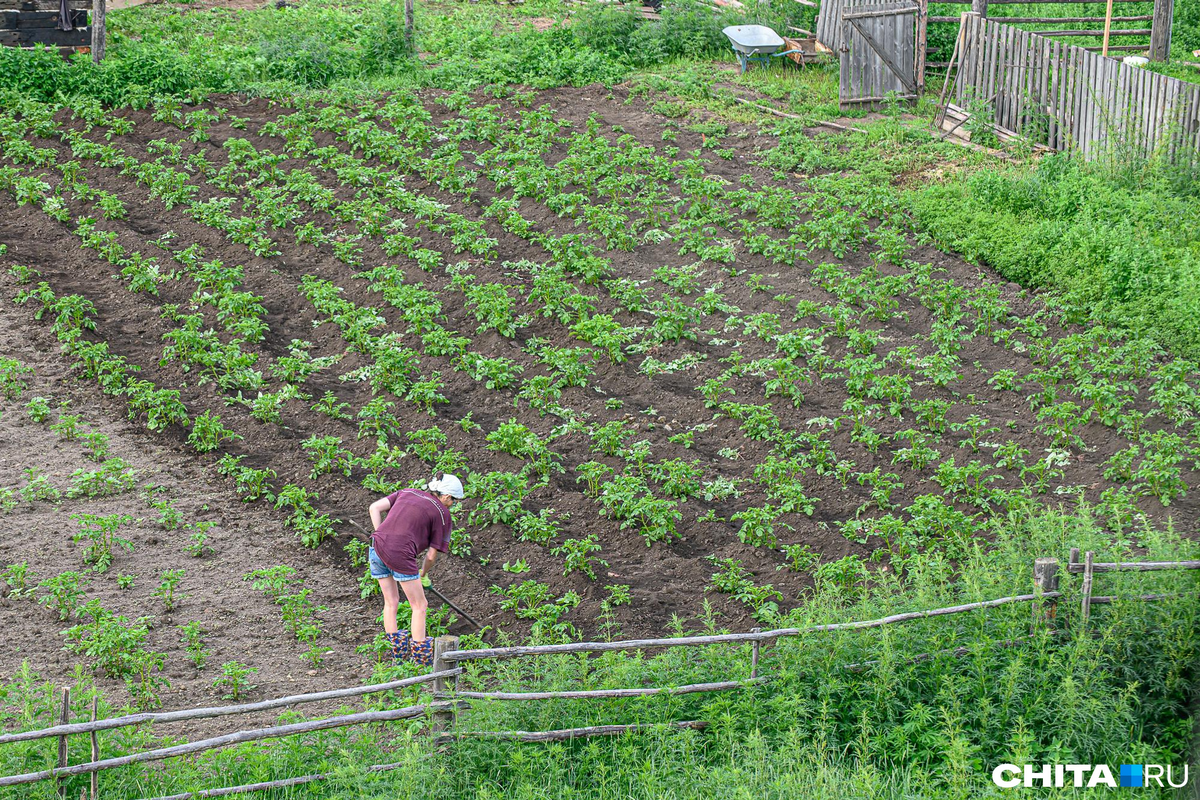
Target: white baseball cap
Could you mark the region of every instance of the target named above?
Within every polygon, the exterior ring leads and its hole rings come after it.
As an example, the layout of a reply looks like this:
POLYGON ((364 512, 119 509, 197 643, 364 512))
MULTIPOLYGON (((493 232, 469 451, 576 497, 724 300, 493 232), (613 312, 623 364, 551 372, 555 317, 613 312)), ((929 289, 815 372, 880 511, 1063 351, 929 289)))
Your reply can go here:
POLYGON ((463 499, 464 495, 463 483, 456 476, 449 474, 442 474, 440 478, 436 476, 428 485, 428 490, 438 494, 446 494, 456 499, 463 499))

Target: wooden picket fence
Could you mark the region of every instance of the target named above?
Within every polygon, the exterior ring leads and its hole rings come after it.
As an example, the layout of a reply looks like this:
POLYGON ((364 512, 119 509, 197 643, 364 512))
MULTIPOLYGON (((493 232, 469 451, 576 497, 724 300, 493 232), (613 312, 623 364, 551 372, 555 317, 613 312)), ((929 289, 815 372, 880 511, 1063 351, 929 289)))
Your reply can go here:
MULTIPOLYGON (((283 697, 259 702, 165 712, 150 712, 96 720, 94 700, 90 722, 70 722, 70 690, 63 689, 62 723, 48 728, 0 735, 0 745, 50 738, 58 738, 57 766, 40 771, 0 777, 0 788, 81 775, 91 775, 90 793, 85 788, 81 799, 99 800, 98 774, 105 770, 190 755, 240 743, 266 740, 330 729, 433 716, 431 747, 466 738, 484 738, 528 742, 557 741, 667 729, 705 729, 707 722, 692 720, 663 723, 607 725, 551 731, 453 731, 454 712, 471 707, 472 701, 528 701, 640 697, 733 691, 769 681, 759 673, 760 648, 774 640, 825 632, 866 629, 1020 603, 1032 604, 1031 630, 1055 633, 1059 579, 1057 558, 1038 558, 1033 565, 1034 592, 923 611, 901 613, 876 619, 743 633, 459 650, 457 636, 437 637, 431 673, 392 682, 283 697), (533 692, 471 692, 454 690, 464 662, 570 654, 750 643, 750 678, 692 685, 592 690, 533 692), (231 733, 192 742, 101 759, 97 733, 131 726, 205 719, 273 710, 316 702, 359 697, 426 684, 432 689, 431 701, 399 708, 355 713, 231 733), (67 764, 67 739, 78 734, 91 739, 91 762, 67 764)), ((1114 602, 1116 598, 1092 594, 1094 576, 1102 572, 1200 569, 1200 561, 1096 563, 1090 551, 1080 560, 1078 548, 1072 550, 1067 572, 1083 574, 1081 609, 1085 625, 1092 605, 1114 602)), ((324 780, 331 776, 317 773, 271 781, 187 792, 149 800, 187 800, 290 787, 324 780)), ((968 646, 919 655, 908 660, 915 663, 945 655, 956 657, 972 652, 968 646)), ((400 768, 402 762, 365 767, 363 772, 374 773, 400 768)), ((875 661, 843 665, 849 671, 859 672, 873 667, 875 661)), ((1155 602, 1174 595, 1144 595, 1124 599, 1155 602)), ((1032 636, 991 644, 1001 647, 1020 646, 1032 636)))
POLYGON ((971 114, 989 114, 1001 139, 1020 135, 1055 150, 1077 150, 1088 160, 1106 156, 1121 160, 1161 155, 1172 161, 1195 161, 1200 153, 1200 86, 1151 72, 1060 41, 1052 40, 970 12, 964 14, 943 91, 943 111, 939 121, 945 129, 957 129, 969 120, 971 114))

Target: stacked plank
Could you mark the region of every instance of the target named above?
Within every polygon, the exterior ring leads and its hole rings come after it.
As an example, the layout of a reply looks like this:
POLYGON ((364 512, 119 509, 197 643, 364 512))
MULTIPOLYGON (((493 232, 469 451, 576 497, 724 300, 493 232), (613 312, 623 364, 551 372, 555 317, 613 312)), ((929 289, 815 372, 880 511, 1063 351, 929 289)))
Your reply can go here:
POLYGON ((90 45, 91 34, 88 28, 87 12, 91 7, 91 0, 67 0, 74 29, 69 31, 58 31, 59 11, 59 0, 0 0, 0 46, 30 47, 39 44, 61 47, 77 47, 90 45))

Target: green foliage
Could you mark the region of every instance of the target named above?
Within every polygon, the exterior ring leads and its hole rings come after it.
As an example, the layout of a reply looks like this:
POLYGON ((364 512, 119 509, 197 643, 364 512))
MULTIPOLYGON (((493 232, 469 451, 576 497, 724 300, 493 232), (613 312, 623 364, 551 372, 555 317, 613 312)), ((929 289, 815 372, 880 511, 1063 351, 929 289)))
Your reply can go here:
POLYGON ((14 599, 31 599, 34 595, 34 589, 30 582, 31 576, 27 562, 18 562, 20 563, 9 564, 0 575, 8 589, 8 596, 14 599))
POLYGON ((223 699, 238 701, 245 695, 258 687, 250 683, 249 678, 253 673, 258 671, 258 667, 249 667, 237 661, 228 661, 221 664, 221 675, 213 681, 213 687, 219 690, 224 689, 223 699))
POLYGON ((80 524, 81 530, 73 535, 74 542, 86 541, 87 545, 84 555, 85 562, 93 565, 96 572, 102 573, 107 571, 111 564, 114 556, 113 549, 118 548, 133 551, 132 541, 117 534, 123 527, 135 521, 132 516, 122 514, 100 515, 84 513, 72 513, 71 518, 80 524))
POLYGON ((220 448, 222 443, 244 438, 221 425, 221 417, 208 410, 192 421, 192 428, 188 438, 188 443, 199 452, 204 453, 212 452, 220 448))
POLYGON ((948 182, 931 183, 907 196, 918 223, 943 244, 997 269, 1002 275, 1027 287, 1061 292, 1109 324, 1140 331, 1187 357, 1200 354, 1200 336, 1192 322, 1200 313, 1200 241, 1194 232, 1200 229, 1200 218, 1194 200, 1173 192, 1171 170, 1148 167, 1144 176, 1116 178, 1066 155, 1054 155, 1041 160, 1036 167, 991 168, 967 173, 948 182))
POLYGON ((39 587, 45 589, 48 593, 39 599, 39 603, 56 611, 60 620, 67 620, 75 612, 80 600, 85 594, 83 586, 86 576, 77 572, 64 572, 40 582, 39 587))
POLYGON ((169 569, 162 572, 160 584, 152 594, 162 600, 166 611, 171 612, 186 595, 178 593, 178 586, 185 574, 185 569, 169 569))
POLYGON ((205 631, 198 621, 193 620, 176 627, 181 634, 180 642, 184 644, 189 656, 198 671, 205 667, 209 652, 204 643, 204 635, 205 631))

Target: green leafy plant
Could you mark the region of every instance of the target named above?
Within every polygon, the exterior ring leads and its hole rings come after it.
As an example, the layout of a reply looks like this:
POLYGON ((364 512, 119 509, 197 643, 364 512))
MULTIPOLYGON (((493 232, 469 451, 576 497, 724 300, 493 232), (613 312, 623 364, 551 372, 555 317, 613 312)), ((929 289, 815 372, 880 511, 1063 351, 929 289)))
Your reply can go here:
POLYGON ((161 582, 152 594, 162 600, 165 608, 169 612, 173 610, 179 602, 187 596, 178 592, 178 585, 185 575, 185 569, 169 569, 163 571, 161 575, 161 582))
POLYGON ((204 629, 198 621, 193 620, 176 627, 181 634, 180 641, 184 645, 196 669, 200 670, 205 667, 209 653, 204 644, 204 629))
POLYGON ((71 518, 79 523, 81 530, 73 535, 74 542, 86 541, 87 545, 84 555, 85 562, 92 565, 96 572, 102 573, 108 570, 113 560, 113 549, 118 548, 133 551, 133 541, 119 535, 121 528, 136 521, 132 516, 122 514, 100 515, 84 513, 72 513, 71 518))
POLYGON ((30 583, 31 576, 27 562, 20 562, 8 565, 0 575, 8 588, 8 596, 14 599, 31 599, 34 595, 34 588, 30 583))
POLYGON ((213 681, 213 688, 226 691, 222 698, 236 701, 255 689, 256 685, 250 683, 249 678, 252 674, 258 671, 258 667, 250 667, 236 661, 228 661, 221 664, 221 675, 213 681))

